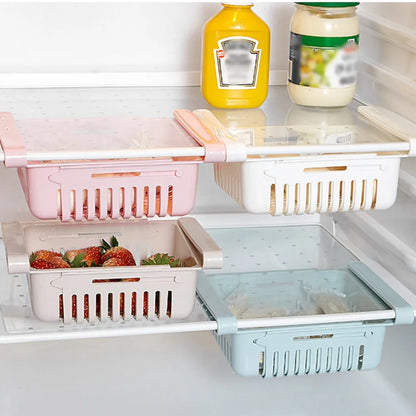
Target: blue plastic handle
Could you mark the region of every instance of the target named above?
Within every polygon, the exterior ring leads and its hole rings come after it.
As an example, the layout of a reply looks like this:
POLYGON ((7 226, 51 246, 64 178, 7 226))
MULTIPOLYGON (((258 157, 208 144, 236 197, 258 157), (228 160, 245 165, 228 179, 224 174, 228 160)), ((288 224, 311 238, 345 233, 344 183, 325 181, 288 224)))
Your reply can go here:
POLYGON ((199 296, 214 317, 217 322, 217 331, 218 335, 231 334, 235 334, 238 332, 237 321, 236 317, 233 315, 229 309, 219 297, 211 285, 208 281, 209 277, 205 276, 199 276, 197 286, 197 292, 199 296))

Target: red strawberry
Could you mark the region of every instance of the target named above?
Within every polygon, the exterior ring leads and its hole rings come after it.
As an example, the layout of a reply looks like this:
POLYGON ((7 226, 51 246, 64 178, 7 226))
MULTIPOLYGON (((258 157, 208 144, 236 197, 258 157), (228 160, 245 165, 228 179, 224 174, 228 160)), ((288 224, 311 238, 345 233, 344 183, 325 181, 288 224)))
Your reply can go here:
MULTIPOLYGON (((110 241, 111 245, 104 240, 102 240, 102 244, 101 248, 105 251, 101 258, 101 263, 104 264, 108 259, 112 258, 116 258, 122 260, 123 266, 130 266, 137 265, 132 254, 130 251, 123 247, 118 246, 118 242, 114 235, 110 241)), ((117 264, 120 265, 122 264, 117 264)))
POLYGON ((36 259, 31 262, 31 267, 32 267, 36 269, 56 269, 60 267, 43 259, 36 259))
POLYGON ((65 268, 69 268, 69 264, 62 258, 60 253, 56 253, 51 251, 44 250, 40 250, 33 253, 30 257, 30 263, 31 267, 39 269, 46 269, 65 268))
POLYGON ((76 250, 70 250, 65 253, 65 257, 71 265, 71 267, 83 267, 81 266, 95 267, 100 264, 101 254, 101 248, 94 246, 90 247, 76 250), (78 261, 74 263, 74 259, 78 257, 78 261), (79 255, 83 255, 82 257, 79 255))
POLYGON ((130 266, 133 265, 120 258, 114 257, 110 257, 112 258, 108 258, 102 265, 102 267, 113 267, 126 266, 130 266))
POLYGON ((31 261, 35 260, 36 259, 41 259, 47 261, 49 261, 55 257, 61 257, 61 253, 56 252, 47 250, 39 250, 32 253, 31 257, 31 261))

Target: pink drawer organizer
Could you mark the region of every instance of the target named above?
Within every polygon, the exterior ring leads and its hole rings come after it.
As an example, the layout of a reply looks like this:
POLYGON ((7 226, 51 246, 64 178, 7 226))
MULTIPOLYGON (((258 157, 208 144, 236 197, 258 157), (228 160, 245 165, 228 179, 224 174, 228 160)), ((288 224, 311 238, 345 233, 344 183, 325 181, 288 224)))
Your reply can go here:
POLYGON ((225 146, 210 133, 189 110, 177 110, 174 119, 118 119, 32 120, 15 121, 11 113, 0 113, 0 142, 3 150, 5 167, 16 167, 32 215, 42 219, 82 220, 161 216, 181 216, 190 212, 194 205, 199 163, 225 161, 225 146))

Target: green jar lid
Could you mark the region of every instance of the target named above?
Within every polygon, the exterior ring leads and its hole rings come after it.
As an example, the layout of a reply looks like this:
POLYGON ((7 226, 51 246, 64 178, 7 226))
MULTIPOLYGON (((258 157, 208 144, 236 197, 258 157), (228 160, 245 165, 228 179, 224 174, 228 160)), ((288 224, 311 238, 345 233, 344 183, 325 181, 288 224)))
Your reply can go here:
POLYGON ((360 4, 358 3, 360 2, 295 2, 295 4, 299 4, 303 5, 316 7, 331 8, 335 8, 340 7, 338 8, 349 7, 354 7, 360 4))

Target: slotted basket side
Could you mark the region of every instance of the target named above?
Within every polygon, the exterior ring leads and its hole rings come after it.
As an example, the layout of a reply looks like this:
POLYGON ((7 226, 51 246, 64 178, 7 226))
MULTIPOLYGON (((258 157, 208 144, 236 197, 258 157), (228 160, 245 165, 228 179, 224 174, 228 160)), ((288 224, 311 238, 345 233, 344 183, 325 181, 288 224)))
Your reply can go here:
POLYGON ((247 210, 254 213, 270 213, 274 215, 294 215, 364 210, 385 209, 393 205, 396 198, 400 158, 380 157, 378 158, 362 158, 343 160, 292 161, 288 160, 274 161, 255 161, 226 164, 216 164, 214 171, 217 184, 247 210))
POLYGON ((120 164, 113 166, 106 163, 89 166, 33 166, 19 169, 19 175, 29 207, 34 216, 43 219, 53 219, 60 217, 63 221, 87 219, 126 218, 147 216, 147 217, 172 215, 181 216, 190 212, 194 205, 198 171, 198 163, 177 163, 153 164, 136 162, 136 164, 120 164))
POLYGON ((225 356, 236 373, 243 376, 254 376, 259 375, 265 378, 342 372, 358 370, 369 370, 374 368, 380 363, 385 332, 385 326, 369 326, 356 325, 347 327, 334 326, 315 328, 306 328, 288 331, 284 329, 273 329, 267 332, 244 331, 238 334, 228 335, 214 335, 225 356))
POLYGON ((155 271, 149 270, 138 272, 137 268, 128 275, 126 273, 114 272, 114 277, 97 275, 97 273, 59 273, 46 275, 34 272, 29 275, 29 282, 33 313, 39 320, 55 322, 61 319, 66 323, 73 321, 79 322, 88 321, 88 323, 113 321, 113 322, 146 319, 186 318, 192 311, 194 303, 197 272, 193 270, 177 270, 173 273, 170 269, 162 271, 157 266, 155 271))

